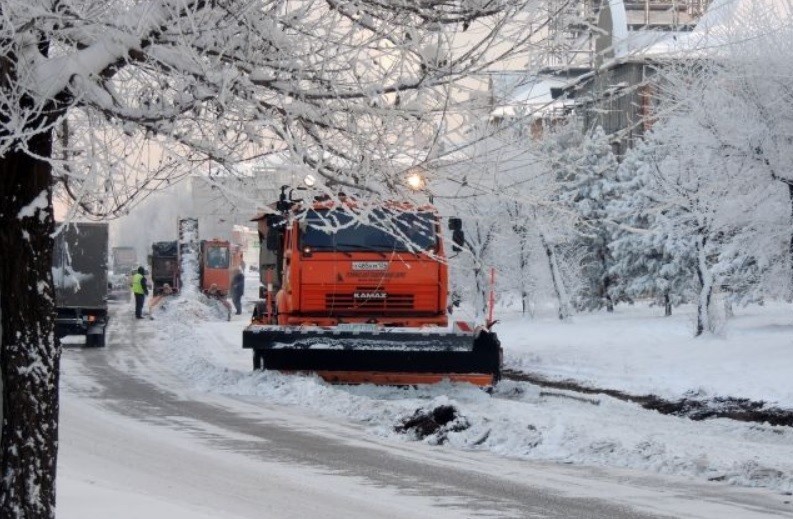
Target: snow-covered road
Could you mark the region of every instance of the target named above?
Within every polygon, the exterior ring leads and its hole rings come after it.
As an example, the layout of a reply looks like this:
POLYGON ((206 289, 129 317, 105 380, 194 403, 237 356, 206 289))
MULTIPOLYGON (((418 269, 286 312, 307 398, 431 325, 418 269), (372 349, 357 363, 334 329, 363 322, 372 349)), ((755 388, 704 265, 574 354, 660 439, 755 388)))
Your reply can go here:
MULTIPOLYGON (((563 435, 594 420, 606 420, 595 429, 619 428, 626 415, 622 403, 593 404, 527 394, 525 387, 505 386, 493 398, 474 388, 446 386, 425 390, 330 387, 312 378, 249 373, 250 356, 239 349, 238 333, 245 322, 186 322, 185 315, 177 312, 156 321, 136 322, 118 314, 106 350, 66 349, 63 360, 59 517, 86 519, 102 517, 226 517, 656 517, 793 517, 785 495, 715 483, 706 483, 615 468, 585 468, 517 458, 545 443, 558 447, 563 443, 547 438, 548 417, 534 411, 559 415, 553 428, 563 435), (450 434, 446 445, 409 441, 393 432, 394 423, 417 406, 449 401, 469 415, 474 431, 450 434), (474 449, 469 441, 489 423, 489 437, 474 449)), ((600 451, 604 459, 622 447, 605 445, 600 451)), ((652 414, 655 420, 681 420, 652 414)))

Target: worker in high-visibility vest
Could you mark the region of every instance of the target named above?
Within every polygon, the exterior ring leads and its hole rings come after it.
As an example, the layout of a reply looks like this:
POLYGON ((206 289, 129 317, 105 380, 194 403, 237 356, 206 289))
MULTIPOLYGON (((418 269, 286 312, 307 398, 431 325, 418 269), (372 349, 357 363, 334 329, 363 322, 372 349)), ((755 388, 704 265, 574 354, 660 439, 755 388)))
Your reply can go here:
POLYGON ((148 288, 146 279, 144 275, 145 274, 145 270, 141 265, 133 276, 132 281, 131 288, 135 298, 135 316, 138 320, 143 318, 142 313, 145 298, 148 293, 148 288))

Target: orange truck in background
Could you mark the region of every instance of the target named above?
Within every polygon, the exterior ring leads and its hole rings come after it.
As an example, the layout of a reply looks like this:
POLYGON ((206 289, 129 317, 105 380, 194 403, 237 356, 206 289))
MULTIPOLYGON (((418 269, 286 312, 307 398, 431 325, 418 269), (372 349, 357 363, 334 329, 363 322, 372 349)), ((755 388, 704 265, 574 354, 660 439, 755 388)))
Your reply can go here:
POLYGON ((177 222, 178 241, 156 242, 152 247, 152 274, 155 296, 160 293, 164 284, 168 283, 171 288, 178 291, 181 284, 182 257, 186 254, 195 254, 199 271, 199 288, 203 293, 217 297, 226 297, 229 292, 233 275, 242 263, 242 252, 240 247, 224 239, 198 240, 198 220, 194 218, 179 218, 177 222))
POLYGON ((200 245, 200 256, 199 261, 201 288, 204 293, 209 293, 214 285, 217 295, 228 296, 234 271, 239 265, 239 255, 234 255, 230 242, 226 240, 213 239, 211 240, 201 240, 200 245))

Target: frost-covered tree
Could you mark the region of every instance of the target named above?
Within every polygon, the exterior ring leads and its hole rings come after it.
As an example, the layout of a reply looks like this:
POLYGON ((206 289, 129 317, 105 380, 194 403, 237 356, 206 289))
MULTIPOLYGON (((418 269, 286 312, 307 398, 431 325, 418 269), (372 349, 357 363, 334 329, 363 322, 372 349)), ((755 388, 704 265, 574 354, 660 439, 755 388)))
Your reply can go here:
POLYGON ((505 226, 499 242, 503 250, 502 278, 506 278, 511 290, 519 290, 523 315, 531 315, 538 296, 538 292, 542 292, 541 278, 549 279, 560 319, 567 319, 571 314, 571 307, 569 289, 572 285, 568 269, 559 263, 567 260, 565 253, 569 250, 569 243, 572 236, 573 218, 557 201, 559 185, 556 177, 542 154, 542 143, 519 140, 500 152, 505 155, 505 150, 512 150, 510 154, 511 160, 505 162, 500 172, 498 191, 505 211, 505 226))
MULTIPOLYGON (((462 257, 468 260, 467 263, 472 275, 465 278, 473 281, 473 305, 477 321, 487 315, 490 286, 490 269, 496 268, 495 259, 498 255, 498 251, 495 246, 503 221, 498 217, 498 213, 492 212, 488 214, 480 211, 467 213, 463 228, 465 232, 465 247, 467 254, 462 257)), ((479 206, 480 209, 498 207, 491 203, 489 206, 479 206)))
POLYGON ((579 150, 583 137, 577 119, 572 118, 567 121, 548 126, 538 138, 526 143, 531 158, 525 166, 521 168, 511 190, 522 205, 528 224, 539 245, 538 255, 544 258, 557 306, 557 314, 560 320, 566 320, 572 315, 573 299, 582 286, 580 268, 585 250, 579 246, 576 225, 580 222, 577 214, 564 200, 563 179, 575 175, 576 167, 575 150, 579 150))
MULTIPOLYGON (((685 255, 693 256, 694 283, 697 288, 697 316, 695 336, 714 329, 713 310, 714 291, 730 283, 730 275, 744 270, 735 266, 741 263, 748 265, 757 262, 758 254, 764 255, 768 252, 739 245, 736 238, 755 235, 764 213, 779 205, 779 198, 769 193, 770 179, 762 186, 747 168, 748 163, 726 155, 711 134, 695 133, 690 125, 698 121, 689 110, 682 110, 660 122, 647 139, 647 146, 652 152, 650 156, 651 166, 647 184, 643 191, 651 196, 653 218, 652 231, 685 255)), ((705 103, 706 99, 699 99, 697 103, 705 103)))
MULTIPOLYGON (((543 194, 538 188, 530 193, 530 187, 538 187, 533 166, 536 162, 521 132, 500 131, 472 146, 472 158, 468 163, 470 177, 476 171, 487 173, 475 176, 479 190, 489 192, 489 196, 470 200, 478 212, 485 210, 488 217, 485 221, 493 222, 491 244, 495 252, 490 254, 491 265, 498 270, 498 283, 505 293, 519 293, 523 314, 530 313, 532 306, 532 293, 536 288, 532 267, 532 248, 536 232, 532 219, 532 207, 543 201, 543 194)), ((465 201, 459 200, 456 205, 465 205, 465 201)))
POLYGON ((477 321, 487 315, 488 293, 490 288, 489 269, 502 267, 504 256, 511 256, 511 252, 503 250, 499 238, 508 226, 504 201, 499 195, 497 188, 503 165, 500 156, 504 149, 504 142, 499 138, 487 134, 490 130, 486 120, 473 125, 469 131, 469 145, 456 152, 457 160, 445 166, 448 171, 454 171, 453 179, 447 179, 440 190, 443 194, 436 197, 435 202, 443 212, 461 219, 465 240, 461 251, 452 261, 454 293, 461 298, 471 302, 477 321))
MULTIPOLYGON (((793 176, 790 165, 793 160, 793 88, 789 80, 793 70, 793 49, 789 44, 793 35, 793 6, 788 2, 752 2, 742 6, 740 23, 726 28, 725 37, 731 44, 718 52, 709 67, 703 67, 704 80, 696 86, 710 89, 710 95, 719 100, 728 110, 711 113, 701 124, 703 130, 714 136, 722 148, 724 154, 744 163, 748 172, 757 177, 759 188, 769 187, 767 181, 768 177, 787 200, 786 207, 774 206, 781 211, 776 219, 770 218, 765 213, 766 223, 758 227, 754 239, 764 243, 765 250, 776 251, 769 241, 775 233, 784 232, 786 244, 786 257, 783 262, 787 268, 786 276, 777 278, 773 284, 785 287, 788 298, 793 292, 793 176), (779 229, 782 222, 785 229, 779 229)), ((773 265, 779 263, 776 258, 761 255, 739 271, 758 282, 772 273, 780 273, 773 265)), ((746 285, 748 279, 731 283, 735 289, 746 285)), ((742 240, 746 246, 749 235, 743 235, 742 240)), ((744 261, 738 260, 735 265, 742 265, 744 261)))
POLYGON ((575 218, 575 239, 570 245, 580 258, 579 271, 581 285, 574 295, 574 301, 578 309, 614 308, 608 288, 611 281, 609 272, 610 262, 608 247, 609 231, 605 222, 605 205, 611 194, 613 179, 617 165, 606 136, 601 129, 597 128, 589 134, 582 133, 574 117, 570 122, 545 136, 541 145, 541 153, 545 158, 546 166, 556 178, 557 190, 553 197, 560 210, 569 211, 575 218))
POLYGON ((790 22, 790 6, 783 3, 743 3, 738 24, 711 31, 718 39, 718 45, 697 54, 702 59, 678 61, 678 66, 666 66, 658 75, 658 118, 648 139, 652 157, 651 178, 657 204, 655 228, 671 238, 693 240, 696 260, 694 269, 698 290, 697 335, 714 327, 710 317, 714 290, 725 290, 735 299, 750 300, 791 287, 791 237, 793 233, 793 195, 788 164, 792 161, 790 137, 793 133, 790 83, 783 78, 789 75, 793 56, 788 42, 793 32, 790 22))
POLYGON ((54 227, 52 197, 56 186, 85 214, 102 217, 123 213, 142 194, 179 179, 210 160, 220 168, 275 152, 286 153, 330 182, 370 192, 399 189, 404 164, 393 165, 399 158, 420 164, 436 141, 438 128, 453 132, 471 103, 461 83, 499 61, 513 58, 535 45, 547 15, 539 1, 425 2, 238 0, 4 0, 0 6, 0 296, 3 425, 0 445, 0 517, 51 517, 54 513, 60 347, 53 336, 54 295, 50 267, 54 227))
POLYGON ((577 306, 582 309, 593 310, 605 307, 609 311, 613 311, 614 302, 609 287, 612 282, 609 270, 612 262, 608 248, 610 233, 605 221, 606 215, 605 207, 612 196, 614 177, 617 167, 617 163, 605 133, 599 127, 589 134, 585 135, 579 149, 565 150, 565 156, 560 159, 560 201, 575 212, 578 218, 577 228, 579 235, 578 241, 585 255, 581 266, 584 285, 577 295, 577 306))
POLYGON ((520 200, 505 201, 505 210, 510 223, 510 243, 514 251, 515 262, 517 267, 514 287, 518 288, 521 304, 521 310, 524 315, 533 315, 532 293, 537 289, 537 284, 531 272, 531 268, 533 256, 532 239, 536 232, 532 227, 532 214, 531 207, 520 200))
POLYGON ((570 228, 565 223, 570 222, 569 214, 560 213, 553 205, 538 207, 532 211, 532 221, 535 225, 536 233, 546 260, 555 298, 557 303, 557 315, 560 320, 565 321, 573 315, 572 297, 577 291, 579 284, 579 267, 582 254, 571 239, 570 228))
MULTIPOLYGON (((467 242, 466 254, 452 262, 459 272, 461 264, 474 275, 461 278, 468 284, 457 289, 461 293, 469 293, 479 314, 484 311, 488 288, 487 269, 492 266, 497 269, 497 287, 500 294, 519 295, 524 313, 530 312, 540 290, 538 278, 550 279, 552 291, 558 304, 559 317, 564 320, 571 315, 571 293, 575 293, 579 286, 576 282, 583 249, 575 243, 574 223, 577 219, 574 212, 559 202, 559 183, 553 161, 548 160, 548 141, 528 137, 517 123, 494 133, 472 132, 470 145, 457 152, 458 158, 451 167, 460 168, 457 184, 444 189, 445 195, 435 200, 448 210, 464 219, 467 242)), ((580 131, 572 125, 550 132, 546 138, 556 144, 566 139, 580 139, 580 131)))
POLYGON ((613 198, 606 205, 607 220, 611 222, 612 235, 608 245, 612 260, 609 272, 613 281, 610 290, 614 299, 650 298, 664 306, 666 316, 672 315, 672 307, 689 300, 696 289, 694 277, 695 257, 694 242, 689 237, 671 234, 657 221, 666 217, 674 208, 657 204, 652 175, 654 164, 654 159, 646 143, 640 143, 629 151, 618 169, 613 198))

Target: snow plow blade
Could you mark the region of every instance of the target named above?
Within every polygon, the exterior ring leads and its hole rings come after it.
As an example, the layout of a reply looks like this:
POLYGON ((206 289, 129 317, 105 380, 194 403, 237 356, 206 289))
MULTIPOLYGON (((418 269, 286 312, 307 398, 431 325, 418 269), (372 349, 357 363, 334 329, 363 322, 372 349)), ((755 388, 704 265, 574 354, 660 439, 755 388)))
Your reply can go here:
POLYGON ((243 347, 253 349, 253 368, 288 372, 312 372, 331 383, 397 385, 431 384, 446 380, 471 383, 480 386, 492 386, 500 379, 502 356, 500 343, 495 333, 482 329, 470 332, 385 330, 375 331, 341 331, 333 328, 311 327, 294 327, 267 325, 251 325, 243 333, 243 347))

